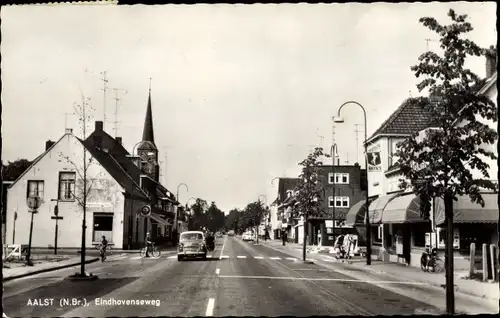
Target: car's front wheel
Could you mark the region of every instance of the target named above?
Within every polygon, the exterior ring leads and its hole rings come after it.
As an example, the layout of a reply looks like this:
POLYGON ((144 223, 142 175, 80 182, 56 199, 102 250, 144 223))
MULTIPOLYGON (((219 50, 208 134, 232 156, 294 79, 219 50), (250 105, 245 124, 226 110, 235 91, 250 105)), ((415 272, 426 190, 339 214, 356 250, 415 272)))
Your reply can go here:
POLYGON ((177 257, 178 261, 183 261, 183 257, 179 255, 177 257))
POLYGON ((203 260, 206 260, 207 258, 207 254, 205 253, 202 257, 203 260))

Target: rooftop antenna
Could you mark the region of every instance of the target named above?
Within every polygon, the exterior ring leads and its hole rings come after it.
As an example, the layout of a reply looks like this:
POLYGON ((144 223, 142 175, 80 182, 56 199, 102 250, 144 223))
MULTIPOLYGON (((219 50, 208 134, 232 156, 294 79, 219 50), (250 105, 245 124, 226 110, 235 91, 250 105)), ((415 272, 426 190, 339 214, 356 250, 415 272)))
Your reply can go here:
POLYGON ((126 95, 129 92, 125 89, 117 88, 112 88, 112 89, 115 93, 115 98, 114 98, 116 103, 115 104, 115 119, 114 123, 115 139, 118 135, 118 117, 119 101, 122 99, 118 97, 120 91, 124 92, 122 96, 126 95))
POLYGON ((100 73, 104 76, 100 79, 103 81, 103 120, 103 129, 105 128, 106 122, 106 97, 107 85, 108 81, 106 77, 107 73, 107 71, 104 71, 100 73))
POLYGON ((355 128, 354 132, 356 133, 356 162, 359 162, 359 132, 363 132, 363 130, 358 130, 358 126, 363 126, 360 124, 355 124, 355 128))

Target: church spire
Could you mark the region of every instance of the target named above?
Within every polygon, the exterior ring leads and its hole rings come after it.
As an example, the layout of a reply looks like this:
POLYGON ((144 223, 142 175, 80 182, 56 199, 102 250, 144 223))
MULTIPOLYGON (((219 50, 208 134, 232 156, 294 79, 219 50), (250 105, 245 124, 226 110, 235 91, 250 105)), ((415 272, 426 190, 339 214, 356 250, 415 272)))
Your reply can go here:
POLYGON ((152 116, 151 95, 151 79, 150 77, 149 92, 147 110, 144 125, 142 141, 148 141, 155 145, 154 138, 153 121, 152 116))

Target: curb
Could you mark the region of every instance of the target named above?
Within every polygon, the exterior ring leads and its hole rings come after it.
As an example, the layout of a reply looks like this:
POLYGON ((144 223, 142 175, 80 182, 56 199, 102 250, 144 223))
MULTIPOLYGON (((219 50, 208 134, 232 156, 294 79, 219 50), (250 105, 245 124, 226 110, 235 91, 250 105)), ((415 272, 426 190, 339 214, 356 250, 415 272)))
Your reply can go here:
MULTIPOLYGON (((499 300, 495 296, 487 295, 479 295, 462 289, 455 285, 455 292, 471 297, 492 300, 499 300)), ((369 267, 363 267, 356 265, 351 265, 366 272, 371 273, 377 274, 377 275, 395 278, 400 278, 399 276, 386 272, 380 272, 369 267)), ((434 282, 429 282, 425 281, 424 283, 428 284, 430 286, 444 290, 440 283, 434 282)), ((289 251, 281 250, 273 246, 266 244, 266 246, 280 252, 293 256, 289 251)), ((328 265, 323 263, 321 260, 317 260, 315 263, 324 267, 328 267, 328 265)), ((336 261, 333 263, 342 263, 337 261, 336 261)), ((417 282, 419 281, 411 280, 417 282)))
MULTIPOLYGON (((54 271, 61 269, 67 268, 79 265, 81 264, 81 262, 77 262, 75 263, 68 264, 57 266, 58 267, 53 267, 37 270, 22 274, 13 276, 10 276, 3 278, 3 282, 10 281, 16 279, 30 276, 42 273, 54 271)), ((100 259, 98 258, 93 258, 86 261, 85 260, 85 264, 88 264, 96 262, 100 259)))

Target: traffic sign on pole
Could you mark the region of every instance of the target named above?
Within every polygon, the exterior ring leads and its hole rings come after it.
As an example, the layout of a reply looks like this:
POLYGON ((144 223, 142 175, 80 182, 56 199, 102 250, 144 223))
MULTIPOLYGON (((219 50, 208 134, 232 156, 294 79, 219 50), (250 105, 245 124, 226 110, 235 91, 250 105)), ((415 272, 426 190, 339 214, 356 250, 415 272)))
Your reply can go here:
POLYGON ((151 215, 151 206, 149 205, 144 205, 143 207, 142 205, 141 211, 142 212, 140 212, 142 216, 147 217, 151 215))

